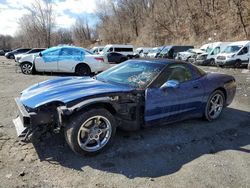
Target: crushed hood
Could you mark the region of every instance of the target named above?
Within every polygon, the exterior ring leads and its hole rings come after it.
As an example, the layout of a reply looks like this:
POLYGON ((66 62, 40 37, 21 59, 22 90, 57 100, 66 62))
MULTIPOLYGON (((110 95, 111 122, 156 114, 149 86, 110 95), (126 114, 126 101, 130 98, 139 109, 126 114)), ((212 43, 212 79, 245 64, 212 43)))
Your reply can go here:
POLYGON ((30 87, 23 91, 22 91, 20 99, 23 104, 31 108, 36 108, 47 103, 57 101, 65 103, 81 98, 92 96, 98 94, 121 92, 131 91, 132 89, 128 87, 102 82, 92 78, 88 77, 60 77, 54 79, 48 80, 34 85, 30 87))

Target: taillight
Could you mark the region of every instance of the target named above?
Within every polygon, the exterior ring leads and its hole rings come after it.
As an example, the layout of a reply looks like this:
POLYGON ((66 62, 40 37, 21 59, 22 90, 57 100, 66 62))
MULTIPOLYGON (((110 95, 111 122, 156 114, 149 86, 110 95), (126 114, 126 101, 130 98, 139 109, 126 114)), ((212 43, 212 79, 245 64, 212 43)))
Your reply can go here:
POLYGON ((97 61, 102 63, 103 61, 104 63, 104 59, 99 57, 96 57, 95 60, 97 60, 97 61))

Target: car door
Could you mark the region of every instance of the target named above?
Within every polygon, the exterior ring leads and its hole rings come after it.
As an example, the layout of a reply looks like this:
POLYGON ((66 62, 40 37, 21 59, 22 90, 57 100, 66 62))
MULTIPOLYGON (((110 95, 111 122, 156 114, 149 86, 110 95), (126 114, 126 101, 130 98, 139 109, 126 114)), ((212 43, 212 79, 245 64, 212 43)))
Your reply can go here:
POLYGON ((41 51, 41 56, 36 57, 35 62, 35 64, 36 70, 40 71, 51 72, 58 72, 58 60, 59 54, 61 49, 59 48, 53 48, 46 50, 42 52, 41 51))
POLYGON ((76 66, 79 62, 83 62, 85 55, 84 51, 80 50, 76 48, 62 48, 62 49, 59 56, 58 61, 58 70, 61 72, 75 72, 75 68, 76 66))
POLYGON ((195 79, 192 71, 190 67, 186 64, 179 63, 168 65, 166 70, 162 79, 162 83, 172 80, 180 82, 178 88, 171 88, 171 87, 164 89, 160 87, 154 87, 146 89, 145 98, 145 118, 146 126, 162 123, 165 123, 182 119, 198 116, 201 112, 202 101, 204 94, 204 89, 199 79, 195 79))

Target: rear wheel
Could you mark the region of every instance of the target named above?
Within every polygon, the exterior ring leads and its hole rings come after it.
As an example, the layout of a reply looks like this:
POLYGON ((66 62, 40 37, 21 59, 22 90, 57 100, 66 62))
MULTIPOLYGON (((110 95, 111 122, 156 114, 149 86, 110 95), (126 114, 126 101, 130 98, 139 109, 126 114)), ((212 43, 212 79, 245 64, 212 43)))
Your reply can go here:
POLYGON ((23 74, 28 74, 26 75, 31 74, 32 74, 32 71, 33 67, 31 63, 23 63, 20 65, 21 69, 21 70, 23 74))
POLYGON ((110 112, 105 109, 95 109, 79 114, 77 114, 71 117, 69 123, 65 129, 65 134, 66 140, 72 150, 76 153, 81 155, 92 154, 97 154, 105 149, 111 144, 116 131, 115 119, 110 112))
POLYGON ((87 66, 89 65, 84 64, 80 64, 76 67, 76 71, 75 71, 77 75, 82 76, 89 76, 91 73, 91 71, 89 67, 87 66))
POLYGON ((207 102, 205 110, 205 117, 208 121, 212 121, 216 119, 221 115, 224 105, 225 101, 225 97, 222 91, 218 90, 215 90, 210 96, 207 102))

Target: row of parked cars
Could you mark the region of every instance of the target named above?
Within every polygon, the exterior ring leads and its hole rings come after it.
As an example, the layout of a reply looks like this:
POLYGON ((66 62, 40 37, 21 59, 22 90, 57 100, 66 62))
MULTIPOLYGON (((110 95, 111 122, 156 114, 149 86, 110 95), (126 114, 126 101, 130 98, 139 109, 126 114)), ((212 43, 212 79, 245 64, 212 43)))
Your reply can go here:
POLYGON ((173 45, 169 46, 163 46, 151 48, 147 47, 140 47, 133 51, 133 45, 123 45, 123 50, 120 50, 121 45, 114 45, 100 46, 92 48, 91 51, 96 54, 104 54, 109 53, 114 56, 119 57, 118 62, 122 56, 123 59, 128 58, 162 58, 175 59, 184 61, 188 61, 195 64, 200 65, 215 65, 223 67, 226 66, 231 66, 238 67, 245 66, 248 64, 250 57, 250 41, 238 41, 236 42, 215 42, 202 45, 200 48, 194 48, 194 46, 188 45, 182 45, 177 46, 173 45))
MULTIPOLYGON (((11 59, 15 59, 24 74, 31 74, 35 72, 56 72, 75 73, 79 75, 90 75, 93 73, 99 73, 115 65, 132 58, 162 58, 175 59, 189 62, 200 65, 215 65, 223 67, 226 66, 240 67, 245 66, 249 63, 250 55, 250 41, 240 41, 236 42, 217 42, 205 44, 199 48, 193 48, 195 47, 190 45, 182 46, 164 46, 151 48, 147 47, 141 47, 134 50, 133 45, 127 45, 111 44, 104 46, 95 47, 90 50, 84 48, 73 46, 60 46, 52 47, 47 49, 43 48, 21 48, 4 53, 5 57, 11 59)), ((248 67, 250 68, 250 63, 248 67)))

